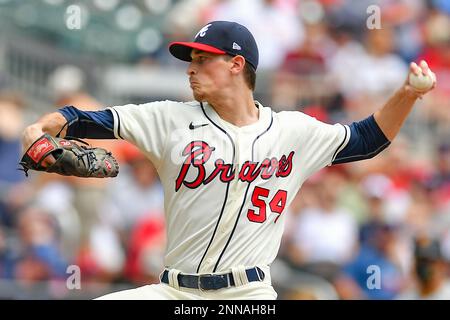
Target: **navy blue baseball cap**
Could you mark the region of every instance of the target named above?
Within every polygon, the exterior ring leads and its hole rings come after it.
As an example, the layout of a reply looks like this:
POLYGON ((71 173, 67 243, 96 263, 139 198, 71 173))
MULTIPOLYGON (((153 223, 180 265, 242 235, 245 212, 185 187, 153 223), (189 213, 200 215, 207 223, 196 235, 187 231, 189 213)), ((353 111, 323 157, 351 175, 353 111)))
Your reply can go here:
POLYGON ((235 22, 223 21, 213 21, 204 26, 196 35, 193 42, 174 42, 169 45, 169 50, 172 55, 181 60, 186 61, 191 61, 191 53, 192 49, 196 49, 207 52, 219 54, 228 54, 232 56, 240 55, 244 57, 247 62, 256 70, 258 65, 259 57, 258 48, 255 39, 249 30, 242 25, 235 22))

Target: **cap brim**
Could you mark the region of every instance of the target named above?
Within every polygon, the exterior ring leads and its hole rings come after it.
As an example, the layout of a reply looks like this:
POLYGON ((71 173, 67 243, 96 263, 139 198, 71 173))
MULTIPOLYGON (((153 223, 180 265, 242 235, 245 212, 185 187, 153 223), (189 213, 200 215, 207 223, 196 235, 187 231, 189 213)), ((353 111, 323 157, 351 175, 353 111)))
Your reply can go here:
POLYGON ((169 50, 172 55, 177 58, 184 61, 191 61, 191 53, 192 49, 196 49, 207 52, 218 54, 225 54, 226 52, 209 45, 193 42, 174 42, 169 45, 169 50))

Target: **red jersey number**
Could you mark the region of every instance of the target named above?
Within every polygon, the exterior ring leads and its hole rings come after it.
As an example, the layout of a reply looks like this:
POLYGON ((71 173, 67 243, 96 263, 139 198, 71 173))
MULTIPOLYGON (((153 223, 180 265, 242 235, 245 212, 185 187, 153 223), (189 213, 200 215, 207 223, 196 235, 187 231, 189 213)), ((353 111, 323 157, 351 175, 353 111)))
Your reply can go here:
MULTIPOLYGON (((253 206, 257 208, 257 210, 249 209, 247 213, 247 216, 250 221, 258 223, 262 223, 266 220, 267 214, 266 201, 270 191, 267 189, 259 187, 255 187, 252 195, 251 199, 253 206)), ((287 198, 287 191, 283 190, 278 190, 277 192, 269 203, 270 210, 278 215, 274 221, 275 224, 282 213, 285 207, 287 198)))

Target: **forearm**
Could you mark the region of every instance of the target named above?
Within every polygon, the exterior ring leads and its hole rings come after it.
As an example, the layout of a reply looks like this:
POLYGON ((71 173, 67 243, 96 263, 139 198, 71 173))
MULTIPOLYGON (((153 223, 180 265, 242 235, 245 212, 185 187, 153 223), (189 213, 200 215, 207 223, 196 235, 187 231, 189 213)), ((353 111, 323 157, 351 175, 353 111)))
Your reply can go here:
POLYGON ((67 121, 63 115, 57 112, 47 114, 42 117, 36 122, 25 128, 23 133, 22 140, 23 151, 26 151, 31 145, 34 141, 45 133, 49 133, 50 135, 55 136, 63 129, 60 136, 65 136, 65 132, 66 128, 63 128, 67 121))
POLYGON ((391 141, 393 140, 400 130, 404 122, 411 111, 414 104, 419 96, 419 95, 408 86, 403 86, 393 95, 381 109, 374 113, 375 120, 387 139, 391 141))

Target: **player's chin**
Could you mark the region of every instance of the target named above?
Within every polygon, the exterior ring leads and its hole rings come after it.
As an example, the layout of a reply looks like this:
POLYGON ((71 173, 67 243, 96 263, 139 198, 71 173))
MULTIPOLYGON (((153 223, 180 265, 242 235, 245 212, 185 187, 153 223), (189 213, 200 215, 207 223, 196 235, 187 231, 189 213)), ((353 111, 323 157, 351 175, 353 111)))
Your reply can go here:
POLYGON ((195 100, 200 102, 204 101, 204 94, 201 94, 203 93, 196 91, 198 90, 193 90, 193 95, 195 100))

